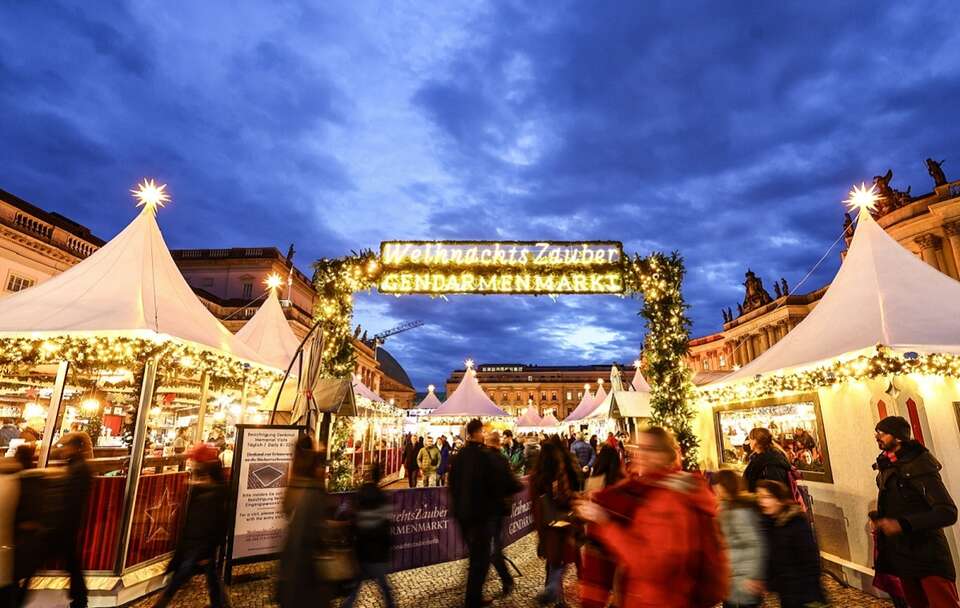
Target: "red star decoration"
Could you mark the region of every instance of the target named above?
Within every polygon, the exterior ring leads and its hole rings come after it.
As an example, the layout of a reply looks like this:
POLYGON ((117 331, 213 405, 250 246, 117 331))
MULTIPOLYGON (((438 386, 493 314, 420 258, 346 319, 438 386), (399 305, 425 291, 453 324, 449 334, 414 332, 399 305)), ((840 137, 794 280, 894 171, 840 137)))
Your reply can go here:
POLYGON ((165 488, 159 500, 152 506, 145 509, 146 515, 149 521, 149 526, 147 534, 146 542, 170 540, 172 537, 171 529, 173 526, 173 521, 179 508, 179 506, 169 500, 169 489, 165 488))

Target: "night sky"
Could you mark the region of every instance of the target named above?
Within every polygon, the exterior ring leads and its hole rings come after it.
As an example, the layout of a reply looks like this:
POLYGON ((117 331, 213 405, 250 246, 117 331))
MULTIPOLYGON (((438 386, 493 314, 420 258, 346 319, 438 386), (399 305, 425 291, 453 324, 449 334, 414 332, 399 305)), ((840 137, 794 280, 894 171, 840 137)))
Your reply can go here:
MULTIPOLYGON (((893 187, 920 194, 933 189, 922 160, 944 159, 948 178, 960 175, 960 6, 952 2, 893 3, 713 2, 548 2, 295 3, 173 2, 7 2, 0 10, 0 187, 90 227, 102 238, 113 237, 136 213, 128 191, 143 175, 168 183, 173 200, 158 217, 171 248, 297 245, 297 265, 309 275, 313 259, 377 246, 385 239, 621 239, 627 251, 679 250, 689 266, 684 288, 697 336, 721 328, 721 307, 737 307, 747 266, 770 283, 783 275, 794 286, 842 233, 842 201, 851 185, 893 168, 893 187)), ((419 388, 442 381, 469 356, 481 362, 576 364, 634 360, 643 337, 638 301, 613 297, 452 297, 448 299, 360 295, 355 319, 374 333, 406 320, 422 319, 427 325, 387 341, 389 347, 419 388)), ((837 248, 799 290, 809 291, 829 282, 840 262, 837 248)))

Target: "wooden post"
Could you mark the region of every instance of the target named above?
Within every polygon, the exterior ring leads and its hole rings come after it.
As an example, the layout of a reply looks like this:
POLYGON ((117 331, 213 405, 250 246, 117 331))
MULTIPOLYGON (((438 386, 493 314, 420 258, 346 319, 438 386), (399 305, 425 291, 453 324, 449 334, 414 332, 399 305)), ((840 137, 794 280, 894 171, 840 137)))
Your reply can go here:
POLYGON ((194 443, 204 440, 203 435, 209 390, 209 371, 203 370, 201 380, 201 387, 197 420, 197 426, 193 442, 194 443))
POLYGON ((145 363, 143 379, 138 407, 136 414, 133 440, 127 473, 123 514, 121 521, 121 548, 116 566, 116 572, 123 573, 128 553, 130 532, 132 527, 136 498, 144 456, 147 429, 154 392, 156 376, 157 360, 151 359, 145 363))
POLYGON ((44 430, 43 439, 41 443, 41 451, 38 460, 38 468, 45 468, 48 463, 54 439, 54 435, 57 423, 60 419, 59 413, 66 382, 67 375, 69 370, 69 363, 66 361, 61 361, 58 366, 54 387, 47 410, 47 415, 44 430))

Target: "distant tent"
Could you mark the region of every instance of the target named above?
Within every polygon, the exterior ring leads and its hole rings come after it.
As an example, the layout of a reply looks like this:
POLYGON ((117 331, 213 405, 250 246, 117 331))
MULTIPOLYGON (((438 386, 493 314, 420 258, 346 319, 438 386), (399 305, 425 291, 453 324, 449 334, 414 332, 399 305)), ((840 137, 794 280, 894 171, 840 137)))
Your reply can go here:
POLYGON ((543 419, 541 424, 541 428, 548 429, 560 427, 560 423, 556 417, 551 413, 546 415, 543 419))
POLYGON ((428 388, 428 394, 417 406, 418 409, 427 409, 434 410, 442 405, 442 403, 436 395, 434 386, 430 385, 428 388))
POLYGON ((586 385, 584 393, 579 403, 573 411, 565 418, 564 422, 571 422, 580 420, 592 410, 596 404, 596 399, 589 389, 589 385, 586 385))
POLYGON ((458 386, 442 405, 426 416, 466 417, 476 416, 481 417, 508 417, 508 414, 494 404, 483 390, 477 379, 475 370, 468 368, 458 386))
POLYGON ((300 345, 300 341, 293 332, 285 316, 276 293, 276 289, 271 288, 267 297, 254 316, 237 332, 236 337, 250 347, 269 363, 281 369, 286 369, 295 355, 300 345))
POLYGON ((526 410, 517 420, 516 424, 517 428, 538 428, 543 426, 543 420, 539 415, 535 406, 529 404, 526 410))

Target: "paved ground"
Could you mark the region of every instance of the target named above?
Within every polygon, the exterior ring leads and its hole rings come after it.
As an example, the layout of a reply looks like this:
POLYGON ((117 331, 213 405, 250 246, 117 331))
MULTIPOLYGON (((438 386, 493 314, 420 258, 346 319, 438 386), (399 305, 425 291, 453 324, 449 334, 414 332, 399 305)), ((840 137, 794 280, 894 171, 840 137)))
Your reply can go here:
MULTIPOLYGON (((389 577, 399 608, 451 608, 461 605, 466 571, 466 561, 460 561, 395 573, 389 577)), ((534 596, 542 589, 544 574, 542 562, 535 555, 535 535, 529 535, 509 548, 507 554, 524 574, 517 579, 516 591, 511 597, 494 602, 496 608, 515 608, 535 606, 534 596)), ((235 583, 229 590, 233 608, 259 608, 277 605, 272 600, 272 564, 259 564, 237 568, 235 583)), ((853 590, 843 589, 831 580, 824 579, 835 607, 870 608, 891 607, 890 603, 881 601, 853 590)), ((174 606, 186 608, 201 608, 208 605, 202 576, 197 576, 175 599, 174 606)), ((381 608, 385 606, 374 586, 368 584, 361 592, 358 608, 381 608)), ((576 608, 576 581, 572 571, 565 582, 570 608, 576 608)), ((492 578, 488 583, 487 592, 491 597, 499 591, 499 582, 491 570, 492 578)), ((156 598, 147 598, 135 604, 135 608, 148 608, 156 598)), ((765 605, 773 608, 779 605, 774 600, 765 605)))

